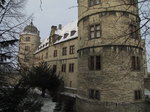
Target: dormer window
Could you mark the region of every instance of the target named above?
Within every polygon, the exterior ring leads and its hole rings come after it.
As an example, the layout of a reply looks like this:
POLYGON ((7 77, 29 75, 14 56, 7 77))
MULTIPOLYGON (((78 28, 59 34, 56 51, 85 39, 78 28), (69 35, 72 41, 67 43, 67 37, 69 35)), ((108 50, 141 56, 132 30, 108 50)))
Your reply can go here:
POLYGON ((65 33, 64 36, 64 38, 67 38, 68 34, 69 33, 65 33))
POLYGON ((74 30, 72 31, 71 32, 70 36, 72 36, 77 32, 74 30))

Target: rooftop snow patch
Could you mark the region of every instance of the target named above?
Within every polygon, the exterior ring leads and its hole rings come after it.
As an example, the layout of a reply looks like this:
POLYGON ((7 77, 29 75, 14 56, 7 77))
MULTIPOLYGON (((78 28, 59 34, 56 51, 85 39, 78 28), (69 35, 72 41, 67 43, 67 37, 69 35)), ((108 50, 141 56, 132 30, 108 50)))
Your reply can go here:
MULTIPOLYGON (((76 21, 73 21, 70 23, 66 25, 61 29, 57 29, 55 32, 56 35, 61 36, 60 40, 58 40, 53 44, 56 44, 67 41, 68 40, 70 40, 78 37, 78 29, 77 24, 78 20, 74 20, 76 21), (64 38, 65 34, 67 34, 66 38, 65 36, 64 38)), ((49 38, 47 38, 43 41, 42 42, 35 53, 36 53, 48 47, 49 45, 49 38)))

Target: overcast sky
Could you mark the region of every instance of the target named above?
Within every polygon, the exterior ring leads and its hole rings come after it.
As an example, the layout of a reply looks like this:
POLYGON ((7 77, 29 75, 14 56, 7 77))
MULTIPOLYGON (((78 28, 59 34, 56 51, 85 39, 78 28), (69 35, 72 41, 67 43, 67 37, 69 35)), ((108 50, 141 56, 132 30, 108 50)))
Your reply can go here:
POLYGON ((42 0, 42 4, 41 5, 40 0, 28 0, 28 1, 26 5, 26 12, 24 12, 28 15, 34 14, 34 17, 33 21, 34 25, 39 29, 41 38, 43 39, 48 37, 50 33, 50 29, 52 25, 56 25, 57 26, 58 24, 62 24, 63 26, 68 23, 76 19, 77 17, 77 7, 73 8, 71 8, 69 7, 76 6, 77 6, 77 0, 42 0))

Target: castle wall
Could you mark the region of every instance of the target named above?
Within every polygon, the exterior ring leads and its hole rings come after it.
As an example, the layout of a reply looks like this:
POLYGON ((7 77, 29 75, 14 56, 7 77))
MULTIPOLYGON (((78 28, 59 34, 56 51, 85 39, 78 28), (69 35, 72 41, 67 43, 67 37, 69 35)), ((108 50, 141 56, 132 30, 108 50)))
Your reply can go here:
POLYGON ((78 62, 77 58, 78 60, 77 53, 77 38, 74 38, 76 39, 66 41, 64 42, 52 45, 45 49, 35 54, 35 58, 36 58, 35 64, 37 64, 41 62, 45 62, 52 67, 54 66, 52 65, 56 65, 57 68, 56 69, 57 74, 61 74, 59 75, 62 76, 64 80, 65 87, 76 88, 77 86, 76 77, 77 79, 78 66, 78 62), (69 64, 74 64, 74 70, 73 72, 69 72, 69 64), (63 47, 67 47, 67 51, 66 55, 63 56, 62 53, 62 49, 63 47), (73 46, 74 44, 74 54, 70 54, 70 46, 73 46), (62 65, 65 64, 66 64, 66 72, 62 72, 62 65), (54 51, 57 50, 57 54, 56 58, 54 55, 54 51), (48 55, 46 58, 46 53, 48 53, 48 55))
POLYGON ((20 38, 19 42, 20 40, 19 47, 19 62, 22 67, 32 67, 34 62, 34 53, 39 45, 40 43, 40 37, 38 35, 34 34, 22 34, 21 33, 20 38), (25 39, 29 37, 29 38, 31 39, 27 40, 25 39), (26 48, 27 47, 29 48, 26 48))
MULTIPOLYGON (((77 105, 77 112, 95 112, 100 111, 109 112, 118 111, 118 109, 112 108, 113 104, 124 104, 124 103, 129 105, 134 104, 133 108, 139 106, 134 106, 138 103, 144 102, 144 78, 145 74, 144 67, 144 53, 143 49, 144 47, 141 41, 140 32, 138 29, 140 25, 138 13, 138 9, 137 5, 129 4, 129 1, 119 0, 100 0, 102 1, 95 0, 97 4, 94 4, 94 2, 90 2, 93 0, 78 0, 79 13, 78 15, 79 19, 78 24, 79 29, 78 40, 78 53, 79 57, 78 62, 78 74, 77 81, 78 79, 77 105), (137 70, 133 67, 135 62, 133 58, 137 57, 137 70), (136 99, 136 93, 138 89, 141 98, 136 99), (112 105, 107 106, 103 106, 103 103, 112 103, 112 105), (91 63, 94 67, 90 67, 91 63)), ((124 108, 119 105, 119 111, 125 112, 124 108)), ((131 108, 132 112, 136 112, 138 110, 131 108)))

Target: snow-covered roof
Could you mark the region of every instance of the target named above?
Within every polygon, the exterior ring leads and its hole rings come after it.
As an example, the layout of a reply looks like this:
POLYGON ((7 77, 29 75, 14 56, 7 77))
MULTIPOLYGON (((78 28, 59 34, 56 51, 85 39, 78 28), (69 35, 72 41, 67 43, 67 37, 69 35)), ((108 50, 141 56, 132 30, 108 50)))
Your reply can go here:
POLYGON ((48 47, 49 45, 49 38, 46 38, 46 39, 42 41, 37 50, 35 53, 36 53, 48 47))
POLYGON ((61 35, 61 39, 56 41, 54 44, 56 44, 72 39, 78 37, 78 33, 77 20, 76 20, 72 22, 63 27, 60 31, 60 29, 56 30, 55 34, 59 35, 60 37, 61 35), (74 35, 71 35, 72 30, 73 31, 75 31, 74 35), (64 37, 66 33, 67 34, 69 35, 66 37, 64 37))
MULTIPOLYGON (((78 33, 77 20, 76 20, 74 21, 73 21, 70 23, 66 25, 61 29, 56 29, 55 34, 59 36, 60 37, 62 37, 58 40, 57 38, 56 41, 54 44, 56 44, 67 41, 68 40, 70 40, 78 37, 78 33), (66 34, 66 38, 65 36, 66 34)), ((47 38, 43 41, 42 42, 35 53, 36 53, 48 47, 49 45, 49 37, 47 38)))

